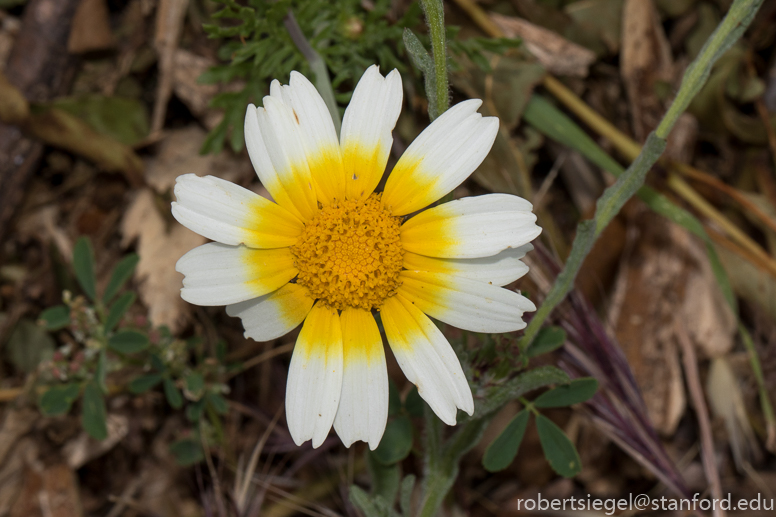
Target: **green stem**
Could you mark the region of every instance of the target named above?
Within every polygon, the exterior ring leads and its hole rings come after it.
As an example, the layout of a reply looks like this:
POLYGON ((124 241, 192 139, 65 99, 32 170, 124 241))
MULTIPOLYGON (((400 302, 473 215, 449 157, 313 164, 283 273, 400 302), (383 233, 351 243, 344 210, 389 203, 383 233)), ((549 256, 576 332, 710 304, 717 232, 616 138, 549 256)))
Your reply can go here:
POLYGON ((731 6, 727 14, 706 42, 699 55, 690 65, 685 72, 679 92, 664 116, 656 131, 657 136, 663 139, 667 138, 677 119, 686 109, 708 79, 712 66, 742 35, 753 19, 762 4, 762 0, 736 0, 731 6))
POLYGON ((577 273, 597 238, 630 197, 643 185, 647 173, 660 157, 666 145, 666 138, 678 118, 706 81, 714 63, 743 33, 754 17, 763 0, 735 0, 725 18, 707 41, 698 57, 687 69, 677 96, 655 132, 649 136, 638 157, 618 179, 615 184, 608 188, 598 201, 594 218, 580 223, 567 263, 559 275, 543 303, 530 322, 520 343, 521 350, 526 350, 554 308, 561 303, 573 286, 577 273))
POLYGON ((423 494, 419 517, 434 517, 438 514, 445 497, 453 485, 458 475, 460 460, 464 454, 473 448, 480 439, 492 415, 487 418, 474 419, 466 422, 458 430, 435 455, 434 463, 428 463, 424 473, 423 494))
POLYGON ((427 91, 427 95, 435 95, 435 113, 429 113, 432 121, 447 110, 449 106, 449 89, 448 82, 444 14, 444 8, 442 0, 421 0, 431 38, 435 77, 434 93, 427 91))
MULTIPOLYGON (((441 451, 442 447, 442 424, 428 405, 424 405, 424 414, 425 426, 423 438, 423 444, 424 460, 423 471, 424 475, 421 487, 421 493, 425 495, 422 507, 425 508, 429 500, 434 498, 434 494, 438 493, 439 488, 434 484, 439 481, 443 456, 441 451)), ((441 495, 442 499, 446 493, 441 495)))
MULTIPOLYGON (((624 169, 608 155, 568 117, 552 104, 538 95, 534 95, 529 102, 522 118, 548 137, 581 153, 592 162, 615 176, 619 176, 624 173, 624 169)), ((652 210, 684 228, 703 240, 706 246, 707 255, 715 277, 727 302, 735 314, 738 314, 737 303, 730 282, 714 247, 714 243, 699 220, 693 215, 672 202, 662 194, 645 185, 638 190, 638 195, 652 210)), ((776 444, 776 417, 764 382, 760 360, 745 326, 739 324, 739 332, 749 353, 752 369, 757 381, 762 410, 767 423, 769 442, 776 444)))
POLYGON ((547 385, 568 382, 568 377, 563 371, 551 366, 544 366, 521 374, 491 391, 477 404, 474 415, 470 418, 464 417, 455 433, 442 444, 442 424, 426 405, 426 426, 424 438, 424 457, 425 461, 421 503, 419 517, 434 517, 438 512, 447 494, 457 478, 461 458, 479 442, 485 429, 499 408, 508 401, 516 399, 528 392, 547 385))
POLYGON ((524 408, 525 409, 533 413, 534 415, 538 415, 538 411, 532 402, 525 398, 525 397, 521 397, 517 400, 522 404, 523 404, 524 408))

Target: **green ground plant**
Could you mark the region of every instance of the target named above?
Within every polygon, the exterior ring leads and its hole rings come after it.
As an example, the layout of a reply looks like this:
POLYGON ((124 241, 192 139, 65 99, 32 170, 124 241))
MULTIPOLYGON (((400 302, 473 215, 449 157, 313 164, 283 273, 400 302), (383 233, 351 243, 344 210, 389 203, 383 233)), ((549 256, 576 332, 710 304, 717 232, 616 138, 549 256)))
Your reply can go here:
POLYGON ((221 416, 227 413, 228 405, 224 396, 229 390, 222 380, 226 372, 224 343, 217 344, 217 358, 207 358, 200 339, 196 337, 186 340, 178 339, 165 327, 153 328, 144 316, 133 318, 126 316, 136 299, 136 293, 123 289, 138 263, 138 255, 128 254, 115 267, 103 292, 98 294, 92 245, 84 236, 75 243, 72 260, 73 271, 82 294, 63 291, 63 304, 46 309, 39 317, 41 323, 49 332, 60 333, 60 342, 66 343, 55 351, 51 360, 41 364, 39 371, 40 396, 38 402, 41 412, 49 417, 71 413, 74 404, 80 400, 82 428, 97 441, 108 437, 106 396, 123 392, 138 395, 159 387, 171 409, 182 411, 191 425, 189 436, 173 443, 170 449, 182 466, 197 463, 204 458, 201 445, 202 438, 217 442, 221 435, 221 416), (109 376, 125 380, 121 385, 109 383, 109 376), (199 434, 205 428, 205 437, 199 434))

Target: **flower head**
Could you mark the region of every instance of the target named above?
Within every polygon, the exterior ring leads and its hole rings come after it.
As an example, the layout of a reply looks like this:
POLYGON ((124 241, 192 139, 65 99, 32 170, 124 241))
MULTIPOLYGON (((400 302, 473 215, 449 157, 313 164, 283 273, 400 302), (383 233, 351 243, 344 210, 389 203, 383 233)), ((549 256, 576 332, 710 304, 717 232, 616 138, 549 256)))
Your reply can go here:
POLYGON ((384 77, 374 65, 360 79, 345 114, 339 139, 326 106, 311 82, 294 71, 287 87, 274 80, 261 108, 248 106, 245 124, 246 145, 257 174, 275 202, 219 178, 189 174, 177 178, 172 213, 181 224, 216 242, 197 247, 179 260, 176 269, 185 275, 182 297, 195 305, 226 305, 227 314, 242 318, 246 336, 262 342, 280 337, 304 322, 291 359, 286 396, 286 417, 290 432, 297 445, 309 439, 319 447, 333 426, 347 447, 359 439, 376 448, 384 432, 388 410, 388 380, 382 338, 374 316, 379 314, 389 344, 403 372, 438 416, 449 425, 455 425, 457 408, 473 414, 473 396, 459 362, 447 340, 428 316, 463 329, 478 332, 506 332, 523 329, 522 312, 535 310, 533 303, 519 294, 501 287, 524 275, 528 269, 520 260, 532 248, 529 242, 541 233, 529 202, 513 195, 491 194, 448 202, 412 215, 452 191, 468 177, 488 154, 498 130, 498 119, 477 114, 481 101, 472 99, 453 106, 420 134, 395 165, 381 193, 374 193, 385 170, 402 101, 401 79, 396 69, 384 77))

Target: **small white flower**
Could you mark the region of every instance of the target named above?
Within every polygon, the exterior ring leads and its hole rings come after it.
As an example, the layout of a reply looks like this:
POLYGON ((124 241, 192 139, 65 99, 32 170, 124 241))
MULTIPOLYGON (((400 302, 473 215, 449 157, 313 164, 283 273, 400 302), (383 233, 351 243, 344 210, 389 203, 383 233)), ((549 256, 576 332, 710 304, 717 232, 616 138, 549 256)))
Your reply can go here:
POLYGON ((286 417, 290 432, 297 445, 311 439, 315 448, 323 442, 333 425, 346 447, 361 439, 376 449, 384 432, 388 410, 388 380, 382 339, 373 313, 380 314, 388 342, 402 370, 436 414, 448 425, 455 425, 457 408, 473 414, 474 406, 471 390, 450 344, 428 316, 473 332, 507 332, 523 329, 522 312, 536 310, 532 301, 501 287, 523 276, 529 270, 520 260, 532 248, 529 242, 541 233, 529 202, 513 195, 491 194, 448 202, 407 218, 450 192, 467 178, 488 154, 498 130, 498 119, 477 114, 481 100, 469 100, 453 106, 420 134, 393 168, 382 193, 374 193, 385 170, 402 101, 401 77, 396 69, 385 77, 372 65, 359 81, 345 114, 339 140, 325 104, 313 85, 302 75, 293 71, 288 87, 274 81, 262 108, 248 107, 245 124, 246 147, 259 177, 275 203, 220 178, 189 175, 178 177, 172 211, 179 223, 216 242, 197 247, 179 260, 176 269, 185 275, 182 297, 195 305, 226 305, 227 314, 242 318, 246 336, 261 341, 276 339, 303 323, 291 360, 286 397, 286 417))

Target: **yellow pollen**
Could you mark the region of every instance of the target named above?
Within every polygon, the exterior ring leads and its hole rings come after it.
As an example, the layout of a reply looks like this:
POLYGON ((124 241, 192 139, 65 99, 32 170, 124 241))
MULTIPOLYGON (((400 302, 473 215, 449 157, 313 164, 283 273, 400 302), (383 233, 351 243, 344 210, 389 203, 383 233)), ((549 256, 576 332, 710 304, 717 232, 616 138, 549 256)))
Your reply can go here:
POLYGON ((364 201, 353 200, 337 201, 325 207, 307 224, 297 243, 290 248, 295 260, 295 265, 299 272, 296 282, 309 289, 313 297, 339 310, 350 307, 368 310, 380 308, 385 299, 395 294, 401 283, 399 277, 403 262, 403 250, 400 240, 400 218, 392 216, 380 203, 380 194, 373 194, 364 201))

